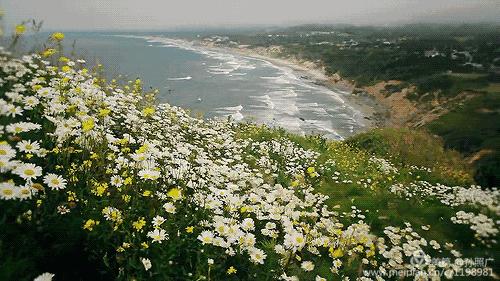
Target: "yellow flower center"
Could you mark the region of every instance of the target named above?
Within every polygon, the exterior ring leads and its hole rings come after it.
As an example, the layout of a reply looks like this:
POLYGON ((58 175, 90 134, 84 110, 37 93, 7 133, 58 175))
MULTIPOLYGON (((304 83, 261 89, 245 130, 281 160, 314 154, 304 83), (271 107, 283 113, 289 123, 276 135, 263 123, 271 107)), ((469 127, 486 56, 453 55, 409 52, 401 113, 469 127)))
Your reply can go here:
POLYGON ((5 189, 1 192, 3 192, 3 194, 9 196, 13 194, 13 190, 9 189, 5 189))
POLYGON ((24 172, 25 175, 29 176, 33 176, 35 173, 36 172, 32 169, 26 169, 24 172))

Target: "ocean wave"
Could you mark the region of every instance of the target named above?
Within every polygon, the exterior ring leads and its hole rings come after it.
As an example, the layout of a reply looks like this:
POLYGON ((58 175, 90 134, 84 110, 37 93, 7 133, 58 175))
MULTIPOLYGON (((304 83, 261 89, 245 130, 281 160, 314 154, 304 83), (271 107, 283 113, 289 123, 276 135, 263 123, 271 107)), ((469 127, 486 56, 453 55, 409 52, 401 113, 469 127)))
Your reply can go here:
POLYGON ((243 120, 245 116, 243 115, 241 111, 242 111, 244 107, 241 105, 237 105, 239 106, 229 107, 225 107, 219 108, 215 111, 217 112, 225 117, 231 117, 231 119, 235 121, 239 121, 243 120))
POLYGON ((167 80, 172 81, 188 80, 190 80, 193 78, 190 76, 188 76, 186 77, 171 78, 167 78, 167 80))

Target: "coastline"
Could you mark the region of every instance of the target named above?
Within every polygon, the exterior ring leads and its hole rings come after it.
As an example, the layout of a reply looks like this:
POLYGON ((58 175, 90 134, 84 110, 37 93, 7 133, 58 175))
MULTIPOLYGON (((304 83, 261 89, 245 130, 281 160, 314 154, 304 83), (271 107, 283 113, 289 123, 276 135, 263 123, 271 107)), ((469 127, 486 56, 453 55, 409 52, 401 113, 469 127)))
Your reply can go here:
POLYGON ((239 48, 223 46, 217 46, 200 41, 193 41, 183 40, 183 41, 205 48, 216 51, 233 53, 252 58, 264 60, 279 67, 285 67, 290 69, 296 73, 299 78, 311 83, 324 87, 331 91, 340 94, 342 99, 352 107, 363 115, 363 120, 359 120, 364 123, 366 130, 377 128, 383 126, 388 122, 387 117, 388 111, 387 107, 379 103, 373 95, 363 95, 353 94, 355 89, 354 83, 343 79, 339 76, 328 76, 323 68, 310 61, 300 61, 295 59, 274 57, 270 54, 266 54, 263 47, 260 52, 253 49, 245 48, 239 48))

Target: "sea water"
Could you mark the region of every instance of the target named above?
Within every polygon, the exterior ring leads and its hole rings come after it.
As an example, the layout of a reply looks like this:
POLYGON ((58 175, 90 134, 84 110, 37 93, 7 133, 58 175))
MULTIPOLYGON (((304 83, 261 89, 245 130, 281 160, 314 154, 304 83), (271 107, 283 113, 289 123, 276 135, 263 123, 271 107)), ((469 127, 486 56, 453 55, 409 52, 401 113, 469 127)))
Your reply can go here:
POLYGON ((93 33, 67 33, 65 41, 75 43, 73 52, 86 58, 89 64, 98 62, 105 66, 105 72, 110 78, 122 74, 126 76, 121 79, 128 80, 141 79, 146 87, 156 88, 161 92, 158 96, 159 102, 166 102, 189 109, 192 113, 200 113, 205 118, 231 118, 236 121, 252 121, 286 129, 299 134, 320 134, 330 138, 341 139, 365 129, 362 114, 346 102, 346 93, 329 89, 302 77, 293 70, 287 67, 275 65, 268 61, 221 50, 211 49, 197 46, 183 40, 172 39, 169 34, 114 34, 102 32, 93 33))

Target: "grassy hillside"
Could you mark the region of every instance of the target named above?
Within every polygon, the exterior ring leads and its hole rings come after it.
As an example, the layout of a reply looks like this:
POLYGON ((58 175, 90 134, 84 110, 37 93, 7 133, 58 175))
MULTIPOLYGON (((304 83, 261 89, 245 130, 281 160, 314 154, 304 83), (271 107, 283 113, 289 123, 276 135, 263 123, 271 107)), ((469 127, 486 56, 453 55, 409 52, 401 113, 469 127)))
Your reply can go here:
MULTIPOLYGON (((461 280, 490 279, 498 265, 499 190, 474 187, 467 166, 455 153, 441 149, 441 144, 428 136, 408 131, 409 142, 396 137, 372 151, 363 137, 345 142, 330 141, 317 136, 299 136, 253 124, 237 124, 227 121, 206 121, 191 117, 183 109, 166 104, 155 105, 154 92, 143 92, 140 79, 123 85, 104 79, 85 68, 85 61, 65 58, 60 52, 61 33, 51 37, 52 50, 17 58, 2 50, 0 57, 0 244, 0 280, 30 280, 42 273, 55 274, 54 280, 373 280, 377 277, 389 280, 410 279, 426 280, 440 275, 461 280)), ((378 140, 390 139, 391 134, 374 132, 378 140)))

